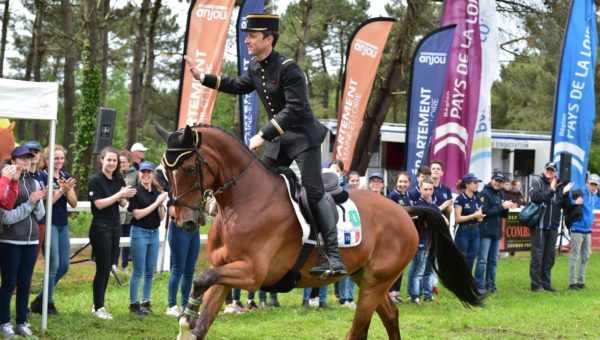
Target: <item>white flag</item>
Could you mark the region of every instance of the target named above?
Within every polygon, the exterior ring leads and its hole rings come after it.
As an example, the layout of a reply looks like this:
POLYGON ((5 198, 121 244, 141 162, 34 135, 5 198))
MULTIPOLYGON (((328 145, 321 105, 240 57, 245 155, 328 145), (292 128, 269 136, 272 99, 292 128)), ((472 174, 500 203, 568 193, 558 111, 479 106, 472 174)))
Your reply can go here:
POLYGON ((498 26, 496 12, 496 4, 495 0, 480 0, 479 4, 480 8, 480 24, 482 51, 482 59, 480 96, 477 121, 473 143, 470 164, 470 172, 475 173, 484 183, 488 183, 491 179, 492 166, 491 109, 491 88, 498 69, 499 60, 498 26))

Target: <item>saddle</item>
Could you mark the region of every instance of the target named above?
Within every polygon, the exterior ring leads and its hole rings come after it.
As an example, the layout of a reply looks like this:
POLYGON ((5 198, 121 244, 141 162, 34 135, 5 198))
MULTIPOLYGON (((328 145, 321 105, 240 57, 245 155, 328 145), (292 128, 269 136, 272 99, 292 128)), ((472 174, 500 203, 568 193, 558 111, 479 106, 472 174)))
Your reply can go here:
MULTIPOLYGON (((275 172, 284 176, 285 176, 289 184, 289 192, 292 193, 292 199, 299 204, 302 214, 306 220, 311 226, 311 235, 315 228, 314 218, 312 216, 307 194, 305 187, 299 183, 294 171, 286 167, 280 167, 275 169, 275 172)), ((336 208, 336 205, 340 205, 346 202, 349 198, 348 192, 343 189, 339 184, 337 175, 333 173, 324 173, 322 176, 323 183, 325 191, 325 198, 330 204, 336 223, 339 219, 339 215, 336 208)))
MULTIPOLYGON (((262 290, 269 292, 287 292, 296 287, 300 277, 300 270, 308 258, 316 243, 318 248, 322 247, 321 243, 316 241, 318 233, 311 211, 305 187, 300 184, 294 172, 290 168, 281 167, 274 170, 278 173, 286 177, 289 187, 289 191, 293 200, 297 203, 303 216, 310 226, 310 234, 308 238, 311 242, 307 242, 303 244, 299 255, 293 267, 273 286, 261 287, 262 290)), ((334 215, 334 219, 338 222, 339 218, 337 207, 344 209, 341 204, 345 203, 349 198, 348 193, 339 186, 338 177, 335 173, 325 173, 322 175, 325 191, 325 198, 330 204, 334 215)), ((319 252, 323 251, 319 249, 319 252)))

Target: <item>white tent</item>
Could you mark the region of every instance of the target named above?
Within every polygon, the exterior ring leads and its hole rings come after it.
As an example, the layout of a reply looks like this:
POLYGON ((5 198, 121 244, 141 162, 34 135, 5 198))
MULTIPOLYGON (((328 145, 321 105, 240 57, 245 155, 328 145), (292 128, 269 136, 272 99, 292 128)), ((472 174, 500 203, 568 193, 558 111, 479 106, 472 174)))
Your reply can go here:
MULTIPOLYGON (((57 120, 58 94, 58 83, 52 83, 32 82, 26 81, 12 80, 0 78, 0 118, 6 118, 36 120, 50 120, 50 132, 49 143, 50 148, 48 164, 48 173, 53 174, 54 161, 53 161, 57 120)), ((46 254, 50 253, 51 228, 52 212, 52 190, 48 190, 48 196, 46 202, 46 227, 45 246, 46 254)), ((47 329, 47 311, 48 289, 49 263, 48 256, 45 261, 43 292, 42 330, 47 329)), ((47 187, 52 188, 52 176, 49 176, 47 187)))

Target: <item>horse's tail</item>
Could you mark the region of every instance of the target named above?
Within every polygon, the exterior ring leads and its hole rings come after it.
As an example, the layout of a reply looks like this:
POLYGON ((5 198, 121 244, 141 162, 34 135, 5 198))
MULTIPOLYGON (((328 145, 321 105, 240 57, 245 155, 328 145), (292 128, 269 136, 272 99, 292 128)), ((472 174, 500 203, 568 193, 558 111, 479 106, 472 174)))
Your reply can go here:
POLYGON ((440 212, 430 208, 414 206, 407 209, 411 217, 418 217, 415 224, 420 233, 425 235, 430 244, 429 255, 429 262, 446 288, 456 295, 459 299, 466 307, 475 306, 481 307, 486 296, 479 293, 475 281, 464 256, 461 251, 457 248, 451 236, 447 225, 444 218, 440 212))

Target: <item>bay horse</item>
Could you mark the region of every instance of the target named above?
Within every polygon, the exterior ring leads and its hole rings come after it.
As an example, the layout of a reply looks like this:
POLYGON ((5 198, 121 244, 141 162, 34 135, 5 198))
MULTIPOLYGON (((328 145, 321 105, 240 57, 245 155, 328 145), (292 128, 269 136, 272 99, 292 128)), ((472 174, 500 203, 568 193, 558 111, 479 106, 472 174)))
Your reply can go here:
MULTIPOLYGON (((219 210, 208 235, 207 255, 212 266, 195 277, 189 304, 179 320, 180 328, 178 339, 203 339, 221 308, 227 293, 232 287, 252 291, 274 285, 292 268, 301 250, 301 229, 296 217, 282 177, 264 166, 248 148, 232 135, 218 127, 203 125, 179 130, 169 135, 163 128, 163 138, 167 139, 168 147, 163 158, 173 193, 177 225, 192 227, 197 223, 203 201, 209 196, 214 196, 218 203, 219 210)), ((420 207, 404 208, 381 195, 365 190, 350 190, 349 195, 358 208, 363 230, 362 242, 353 248, 340 248, 344 263, 352 279, 360 288, 354 318, 347 339, 366 339, 373 311, 379 315, 390 339, 400 339, 398 309, 388 295, 388 290, 415 255, 418 245, 417 228, 422 228, 430 240, 430 259, 442 282, 466 306, 482 306, 484 297, 479 294, 464 257, 454 244, 444 219, 438 210, 420 207), (416 228, 413 217, 419 221, 416 228)), ((339 279, 334 277, 321 281, 307 272, 319 260, 315 249, 301 269, 297 287, 316 287, 331 283, 339 279)))

